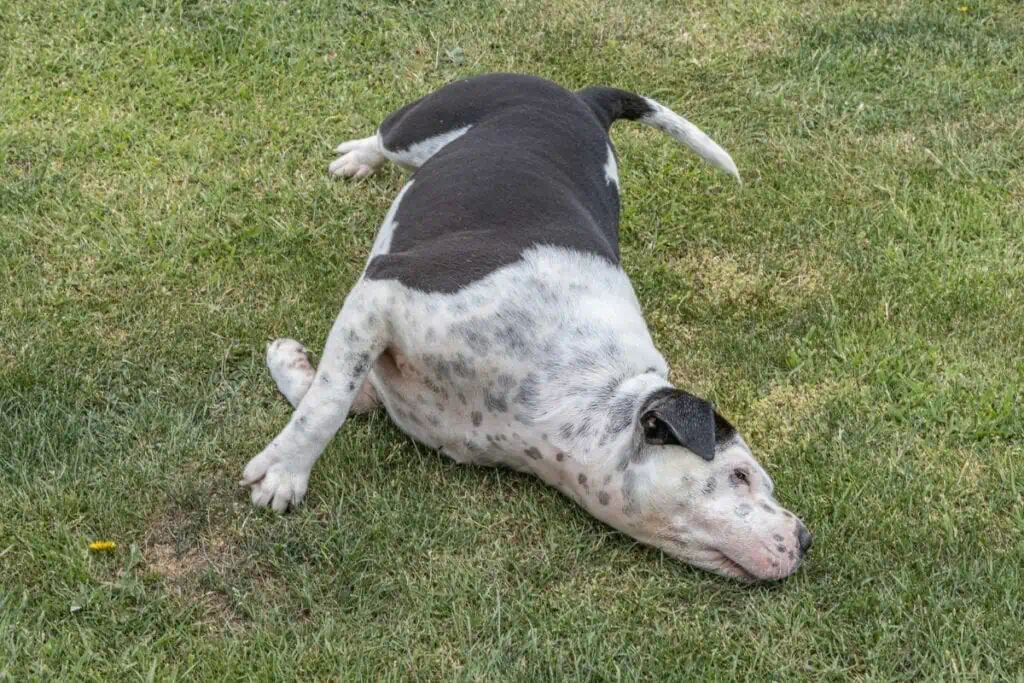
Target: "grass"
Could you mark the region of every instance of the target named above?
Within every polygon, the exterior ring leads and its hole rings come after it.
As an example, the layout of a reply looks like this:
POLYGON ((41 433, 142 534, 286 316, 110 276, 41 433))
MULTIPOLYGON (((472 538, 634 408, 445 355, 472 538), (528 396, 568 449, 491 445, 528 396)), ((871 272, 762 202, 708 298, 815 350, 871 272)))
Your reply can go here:
POLYGON ((611 0, 281 0, 21 0, 0 5, 0 534, 0 680, 329 679, 578 680, 1021 680, 1024 676, 1024 107, 1024 8, 1017 2, 813 2, 622 3, 611 0), (403 176, 392 168, 363 183, 331 183, 324 172, 336 142, 369 132, 388 112, 454 78, 491 70, 529 71, 575 87, 604 82, 658 97, 690 117, 732 153, 748 183, 741 191, 654 132, 622 123, 615 131, 623 189, 622 251, 656 339, 681 385, 710 396, 742 430, 776 480, 782 502, 801 514, 818 536, 807 566, 781 587, 746 587, 689 569, 598 524, 541 483, 513 473, 460 467, 408 441, 379 414, 348 422, 316 468, 306 506, 286 518, 254 510, 235 485, 242 467, 286 422, 288 410, 261 363, 265 340, 287 334, 319 348, 403 176), (112 554, 89 554, 86 543, 109 537, 119 544, 112 554))

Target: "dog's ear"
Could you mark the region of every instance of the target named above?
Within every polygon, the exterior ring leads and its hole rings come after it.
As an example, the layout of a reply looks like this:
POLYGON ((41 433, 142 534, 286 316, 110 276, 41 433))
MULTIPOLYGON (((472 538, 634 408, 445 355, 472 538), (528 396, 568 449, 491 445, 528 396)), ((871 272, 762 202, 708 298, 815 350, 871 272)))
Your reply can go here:
POLYGON ((655 445, 678 444, 690 450, 706 461, 713 460, 715 452, 717 416, 711 403, 682 390, 667 388, 653 392, 646 400, 641 412, 640 423, 646 443, 655 445))

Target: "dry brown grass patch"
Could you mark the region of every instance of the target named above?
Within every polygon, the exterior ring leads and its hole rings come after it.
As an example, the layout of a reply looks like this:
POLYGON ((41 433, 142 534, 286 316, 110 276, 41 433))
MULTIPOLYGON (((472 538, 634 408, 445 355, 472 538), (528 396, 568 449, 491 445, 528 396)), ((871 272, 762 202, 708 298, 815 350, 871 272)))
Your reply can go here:
POLYGON ((244 625, 244 620, 232 605, 229 597, 220 591, 210 590, 202 585, 201 576, 208 570, 219 571, 231 562, 232 551, 229 543, 223 538, 203 539, 199 546, 183 550, 171 543, 161 542, 150 545, 143 550, 143 558, 146 569, 159 576, 163 585, 168 592, 198 608, 201 615, 197 625, 217 629, 240 630, 244 625))
POLYGON ((148 568, 173 584, 179 584, 197 575, 207 568, 216 568, 225 558, 229 554, 226 550, 227 543, 222 539, 216 539, 211 542, 204 543, 198 547, 180 551, 173 543, 157 543, 149 547, 143 555, 148 568))
POLYGON ((211 575, 224 576, 244 562, 244 558, 231 529, 218 525, 196 527, 196 520, 179 508, 166 509, 150 520, 148 534, 141 547, 142 569, 152 577, 157 578, 164 591, 185 603, 197 607, 200 618, 196 624, 218 630, 224 629, 237 630, 244 626, 245 618, 232 603, 230 596, 211 587, 211 575))
POLYGON ((811 434, 801 430, 814 416, 820 414, 828 400, 835 396, 856 391, 853 380, 838 381, 827 380, 816 384, 801 384, 779 383, 773 385, 765 395, 754 402, 744 423, 744 428, 750 435, 751 441, 759 445, 759 457, 769 461, 774 447, 795 442, 805 443, 811 434))
POLYGON ((805 252, 786 254, 776 258, 782 265, 778 271, 770 273, 766 271, 762 260, 755 256, 742 256, 703 248, 690 251, 670 263, 670 268, 693 281, 701 296, 712 306, 749 303, 756 299, 765 298, 787 308, 798 303, 808 296, 817 295, 834 275, 837 268, 834 262, 813 253, 805 252))

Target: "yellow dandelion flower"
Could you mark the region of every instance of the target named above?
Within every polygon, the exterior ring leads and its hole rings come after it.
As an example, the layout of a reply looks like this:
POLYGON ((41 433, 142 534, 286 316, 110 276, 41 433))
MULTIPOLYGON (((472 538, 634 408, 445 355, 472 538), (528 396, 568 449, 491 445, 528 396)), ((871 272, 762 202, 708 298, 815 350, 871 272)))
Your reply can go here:
POLYGON ((112 550, 116 548, 116 543, 112 541, 94 541, 88 545, 90 550, 97 551, 105 551, 112 550))
POLYGON ((964 6, 960 6, 959 9, 960 12, 967 12, 969 11, 969 7, 965 5, 964 6))

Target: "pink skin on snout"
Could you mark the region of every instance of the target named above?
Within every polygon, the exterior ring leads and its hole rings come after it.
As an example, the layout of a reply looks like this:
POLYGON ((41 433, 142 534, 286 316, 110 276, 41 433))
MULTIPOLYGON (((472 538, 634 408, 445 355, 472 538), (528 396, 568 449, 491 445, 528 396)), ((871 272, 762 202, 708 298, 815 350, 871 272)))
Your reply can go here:
POLYGON ((798 569, 811 543, 811 535, 799 519, 775 500, 773 481, 752 456, 743 440, 738 436, 718 446, 713 460, 705 461, 679 445, 651 446, 642 463, 632 465, 623 476, 623 495, 614 499, 603 517, 611 524, 691 565, 742 581, 772 581, 786 578, 798 569))

